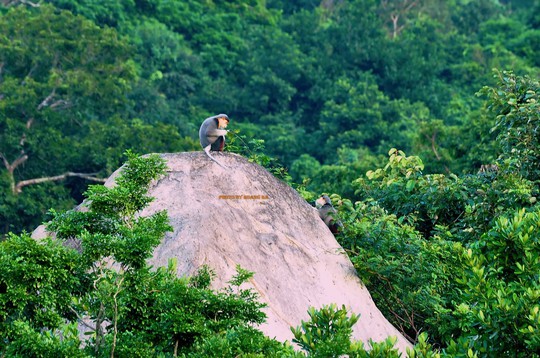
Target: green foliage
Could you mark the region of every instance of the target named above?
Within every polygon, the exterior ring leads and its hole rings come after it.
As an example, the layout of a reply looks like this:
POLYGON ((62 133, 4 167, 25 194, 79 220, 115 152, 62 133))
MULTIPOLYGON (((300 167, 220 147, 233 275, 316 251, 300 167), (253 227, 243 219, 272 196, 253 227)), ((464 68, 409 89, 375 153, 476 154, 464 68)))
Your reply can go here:
POLYGON ((235 290, 229 289, 215 293, 209 288, 208 271, 204 270, 193 277, 188 281, 177 278, 174 270, 161 268, 154 272, 144 269, 126 277, 122 294, 119 298, 122 304, 118 319, 118 329, 121 334, 118 341, 123 347, 123 352, 127 355, 137 351, 129 348, 131 342, 150 342, 152 346, 145 348, 157 352, 183 352, 187 354, 194 353, 204 345, 205 340, 210 339, 221 333, 235 328, 240 330, 248 328, 249 324, 260 323, 264 320, 265 316, 259 309, 264 306, 256 301, 256 295, 250 290, 235 290))
POLYGON ((76 253, 49 239, 40 242, 33 239, 24 233, 22 236, 11 235, 4 241, 0 243, 0 310, 0 335, 7 338, 22 330, 45 328, 52 331, 60 327, 64 319, 72 316, 69 307, 71 303, 71 288, 79 285, 79 279, 76 275, 76 253), (17 322, 18 326, 13 326, 17 322))
MULTIPOLYGON (((439 78, 439 74, 443 71, 450 61, 448 57, 448 38, 453 34, 443 33, 440 22, 421 14, 417 14, 415 20, 407 25, 407 30, 400 34, 385 51, 386 57, 384 61, 386 66, 381 71, 381 87, 385 94, 392 98, 408 98, 412 103, 421 101, 434 111, 435 115, 439 115, 439 110, 447 105, 451 89, 439 78)), ((401 145, 398 143, 393 143, 389 145, 401 145)))
POLYGON ((323 306, 319 311, 312 307, 307 310, 311 320, 307 322, 302 321, 301 327, 290 328, 294 335, 293 343, 296 343, 311 356, 320 357, 336 357, 350 352, 351 348, 350 337, 352 333, 352 326, 360 319, 359 315, 352 314, 349 318, 347 315, 347 311, 345 307, 338 309, 334 303, 328 306, 323 306))
POLYGON ((129 88, 130 80, 134 78, 134 64, 129 61, 130 49, 119 37, 117 33, 109 29, 100 29, 92 22, 65 11, 56 11, 52 6, 44 5, 31 11, 23 7, 16 7, 0 18, 4 36, 0 42, 4 75, 3 86, 7 86, 10 101, 4 103, 9 106, 12 116, 23 109, 15 105, 28 105, 26 115, 12 119, 22 121, 38 115, 41 110, 45 112, 40 117, 60 109, 66 110, 72 116, 74 106, 87 111, 91 110, 97 115, 109 115, 126 103, 122 98, 129 88), (25 86, 20 82, 26 77, 25 86))
POLYGON ((494 356, 513 355, 523 357, 537 357, 540 346, 540 315, 539 310, 540 288, 538 280, 538 272, 540 272, 540 242, 538 236, 540 221, 540 211, 536 209, 530 213, 520 210, 512 217, 505 216, 498 218, 493 228, 486 233, 463 254, 466 265, 466 269, 459 281, 462 292, 452 319, 448 321, 446 327, 453 328, 461 332, 463 336, 468 338, 470 345, 483 357, 494 356))
POLYGON ((308 313, 310 320, 306 322, 302 321, 301 326, 295 328, 291 327, 294 337, 293 342, 297 343, 307 354, 308 357, 340 357, 344 355, 351 357, 393 357, 397 358, 402 356, 394 346, 397 339, 396 337, 390 337, 382 342, 369 341, 370 349, 366 350, 363 343, 358 341, 351 341, 352 327, 361 317, 353 313, 349 318, 345 305, 338 309, 336 304, 324 305, 321 309, 316 309, 312 307, 308 308, 308 313))
POLYGON ((44 330, 38 331, 26 321, 22 320, 17 320, 12 323, 12 329, 9 333, 9 336, 3 336, 11 341, 5 349, 0 344, 0 350, 4 356, 15 357, 52 357, 79 358, 88 357, 79 347, 77 324, 62 325, 57 330, 44 330))
POLYGON ((121 165, 122 154, 128 147, 143 152, 161 152, 195 148, 192 140, 180 137, 177 128, 168 123, 146 124, 137 119, 127 120, 131 103, 128 96, 137 78, 137 64, 132 60, 134 48, 113 29, 98 27, 88 20, 44 4, 34 10, 23 6, 11 8, 0 19, 0 27, 4 35, 0 39, 0 61, 2 65, 0 85, 0 155, 2 166, 0 170, 0 207, 5 208, 0 215, 0 225, 3 234, 10 230, 17 232, 25 228, 29 230, 41 223, 50 207, 62 210, 73 207, 75 200, 80 200, 88 182, 74 177, 64 181, 63 185, 58 185, 58 181, 49 180, 20 188, 15 185, 27 180, 53 177, 66 173, 85 173, 89 177, 107 176, 121 165))
POLYGON ((47 229, 55 233, 58 239, 80 241, 81 256, 78 260, 78 267, 82 273, 80 278, 83 285, 73 299, 78 318, 87 315, 94 320, 93 344, 88 345, 96 354, 106 348, 105 344, 109 343, 113 353, 118 339, 118 325, 123 313, 123 309, 119 302, 123 299, 122 293, 128 291, 131 275, 136 276, 146 269, 145 260, 150 257, 154 249, 160 242, 165 232, 170 230, 166 213, 159 212, 149 217, 137 217, 137 213, 149 204, 152 199, 147 194, 151 181, 156 179, 164 173, 166 167, 163 159, 156 155, 151 155, 146 158, 139 157, 128 151, 128 162, 116 179, 115 187, 93 186, 87 192, 88 206, 86 211, 71 211, 64 214, 53 212, 54 217, 47 229), (105 333, 104 326, 106 322, 111 322, 112 332, 105 333))
MULTIPOLYGON (((295 328, 291 327, 294 337, 293 342, 297 343, 306 353, 308 357, 340 357, 345 356, 353 358, 384 357, 393 357, 398 358, 402 355, 395 346, 397 337, 390 337, 380 342, 369 341, 369 349, 365 348, 363 342, 351 340, 352 328, 359 320, 361 316, 353 314, 349 317, 344 306, 338 309, 336 304, 324 305, 320 310, 311 307, 307 310, 311 320, 306 322, 302 321, 301 325, 295 328)), ((475 357, 470 349, 463 355, 461 347, 455 344, 446 352, 438 353, 428 342, 427 333, 423 333, 418 336, 417 344, 411 348, 407 348, 407 356, 412 357, 436 358, 445 357, 456 357, 462 355, 464 357, 475 357)))
POLYGON ((244 269, 239 265, 236 265, 236 269, 237 273, 229 282, 231 285, 239 287, 242 283, 246 282, 251 278, 253 277, 254 273, 244 269))
POLYGON ((431 174, 426 175, 422 174, 423 162, 418 156, 408 156, 403 152, 394 148, 389 151, 389 161, 386 167, 366 172, 366 178, 358 178, 354 183, 358 188, 357 194, 366 201, 374 201, 403 220, 409 220, 427 238, 437 234, 440 228, 446 228, 455 236, 454 240, 469 241, 479 233, 484 232, 496 217, 515 207, 527 207, 536 202, 537 189, 531 182, 513 174, 494 171, 459 177, 455 175, 431 174))
POLYGON ((439 217, 451 215, 455 218, 460 215, 463 210, 459 205, 452 211, 452 199, 448 194, 448 179, 443 175, 433 175, 423 176, 422 171, 424 167, 423 163, 419 157, 413 156, 407 157, 404 152, 394 148, 389 151, 389 162, 384 168, 373 171, 368 171, 365 178, 360 178, 354 182, 359 188, 358 194, 365 200, 374 200, 382 206, 399 217, 407 217, 417 223, 417 228, 427 236, 431 234, 439 217))
POLYGON ((21 7, 12 8, 0 18, 0 26, 3 35, 0 39, 0 60, 2 64, 0 112, 0 155, 3 165, 0 170, 2 181, 0 200, 6 214, 1 217, 3 226, 10 222, 16 225, 13 229, 31 228, 41 221, 50 205, 64 209, 73 205, 68 187, 43 184, 32 188, 24 187, 21 194, 15 185, 24 180, 53 176, 69 172, 95 173, 95 169, 78 149, 94 139, 86 136, 85 128, 80 124, 90 118, 105 117, 125 106, 125 93, 130 88, 129 83, 134 77, 134 64, 128 60, 130 51, 114 31, 100 29, 91 22, 66 12, 57 11, 51 6, 44 5, 32 10, 21 7))
POLYGON ((101 26, 108 26, 113 27, 118 26, 121 22, 125 21, 129 11, 133 11, 135 6, 135 1, 131 0, 123 0, 107 3, 102 3, 85 0, 81 1, 65 0, 52 0, 47 2, 54 4, 57 7, 65 9, 89 19, 101 26))
POLYGON ((85 209, 62 214, 54 212, 47 229, 56 233, 56 239, 35 240, 26 235, 12 235, 0 244, 0 299, 1 335, 0 354, 12 356, 75 357, 94 356, 144 357, 153 356, 200 356, 212 351, 219 352, 226 356, 242 355, 248 357, 289 354, 293 351, 291 347, 266 337, 251 326, 263 322, 266 316, 261 310, 264 304, 257 302, 258 296, 252 289, 243 289, 239 286, 254 274, 240 267, 230 282, 232 286, 216 292, 209 288, 215 273, 203 266, 199 273, 188 279, 177 277, 176 266, 172 260, 167 268, 152 269, 144 263, 169 229, 166 212, 158 212, 146 218, 138 215, 153 199, 147 196, 149 186, 165 172, 165 162, 157 155, 139 157, 127 151, 128 161, 116 178, 113 187, 92 186, 88 191, 85 209), (77 321, 88 329, 83 349, 78 336, 77 321), (76 251, 66 246, 78 247, 76 251))
POLYGON ((14 198, 8 188, 23 180, 74 172, 106 177, 121 164, 122 154, 128 147, 142 153, 200 150, 196 140, 199 123, 210 114, 227 112, 247 137, 264 140, 267 159, 259 152, 259 161, 275 158, 286 168, 295 167, 294 180, 300 182, 310 177, 309 190, 335 192, 356 199, 350 182, 369 169, 380 165, 380 158, 391 146, 423 158, 426 173, 475 172, 481 164, 489 164, 500 153, 492 143, 485 115, 477 114, 482 100, 470 95, 492 81, 489 70, 494 67, 537 77, 539 56, 535 52, 538 32, 532 7, 513 2, 475 1, 434 1, 408 2, 369 1, 327 2, 298 1, 293 4, 281 1, 142 1, 122 0, 110 4, 93 1, 47 0, 35 8, 16 1, 0 7, 2 73, 0 86, 0 154, 8 160, 0 180, 2 216, 0 222, 3 233, 32 228, 44 218, 49 205, 60 211, 80 201, 89 182, 75 177, 53 185, 40 184, 30 196, 27 187, 14 198), (317 178, 295 164, 304 154, 313 157, 322 165, 317 178), (18 159, 22 149, 29 158, 12 172, 8 166, 18 159))
POLYGON ((55 207, 59 210, 67 210, 71 208, 75 205, 75 200, 69 196, 64 187, 50 183, 26 187, 23 192, 17 195, 13 195, 11 189, 7 173, 2 173, 6 175, 0 174, 0 208, 0 240, 4 237, 4 233, 13 232, 19 232, 24 228, 27 230, 32 230, 42 223, 43 219, 47 217, 47 213, 51 207, 55 207))
POLYGON ((496 116, 496 122, 493 130, 497 131, 498 135, 497 139, 503 151, 502 158, 504 165, 508 170, 516 172, 531 180, 536 181, 540 179, 540 171, 537 164, 540 159, 538 131, 540 120, 540 106, 539 102, 540 90, 539 82, 527 76, 517 76, 511 71, 496 71, 495 75, 498 80, 497 87, 485 87, 478 93, 489 97, 490 102, 489 107, 496 116))
MULTIPOLYGON (((51 0, 32 8, 20 1, 0 4, 0 233, 28 231, 41 222, 50 206, 58 238, 80 243, 81 255, 47 241, 34 245, 26 235, 10 235, 2 249, 0 269, 18 279, 0 276, 5 334, 1 354, 76 356, 77 338, 72 334, 74 315, 87 314, 102 325, 95 326, 85 354, 133 356, 211 354, 230 356, 278 355, 291 351, 243 325, 260 319, 253 294, 236 286, 218 294, 232 314, 220 317, 217 303, 205 308, 197 300, 209 296, 210 270, 178 283, 170 270, 148 271, 143 262, 168 227, 164 212, 145 219, 133 215, 150 202, 138 185, 147 185, 154 178, 143 164, 141 182, 129 180, 116 189, 92 188, 88 192, 95 204, 87 204, 88 212, 58 213, 80 201, 89 182, 75 177, 16 188, 22 181, 75 172, 104 178, 117 168, 127 147, 143 153, 200 150, 196 137, 201 120, 211 114, 227 112, 243 133, 230 141, 230 149, 248 157, 287 181, 301 182, 302 194, 311 201, 315 192, 334 192, 352 200, 338 200, 346 232, 339 237, 384 313, 407 334, 418 339, 416 356, 489 356, 489 338, 497 342, 494 353, 528 356, 537 349, 536 276, 525 275, 537 262, 535 237, 539 171, 538 136, 538 1, 447 1, 393 2, 371 0, 339 2, 237 0, 233 1, 123 1, 111 2, 51 0), (148 318, 160 323, 159 336, 139 326, 148 318), (45 250, 56 260, 43 262, 43 277, 38 265, 45 250), (45 306, 22 293, 39 291, 45 306), (479 166, 496 163, 498 170, 477 173, 479 166), (442 351, 433 353, 423 330, 442 351), (393 149, 387 167, 383 157, 388 147, 393 149), (33 351, 23 351, 30 340, 36 341, 33 351), (114 260, 120 270, 112 270, 107 260, 114 260), (20 274, 30 272, 27 286, 20 274), (484 85, 479 97, 470 96, 484 85), (496 67, 495 84, 489 74, 496 67), (181 310, 184 303, 194 314, 181 310), (368 177, 354 180, 367 171, 368 177), (157 289, 165 294, 154 298, 157 289)), ((394 355, 390 341, 372 345, 371 355, 394 355)), ((248 276, 244 271, 233 282, 248 276)))
POLYGON ((278 357, 285 357, 289 358, 300 357, 305 357, 302 353, 296 352, 290 344, 283 344, 265 337, 263 333, 251 327, 242 327, 238 328, 232 328, 228 330, 204 339, 197 343, 193 352, 183 355, 186 357, 213 357, 217 358, 226 357, 255 358, 278 357))
POLYGON ((261 139, 252 139, 248 140, 245 135, 241 134, 240 130, 229 131, 231 142, 226 146, 226 150, 246 156, 249 160, 264 167, 277 178, 291 184, 292 179, 287 170, 277 159, 266 154, 265 153, 265 142, 261 139))
POLYGON ((366 201, 343 206, 341 214, 346 230, 338 239, 349 252, 361 278, 366 284, 378 305, 391 321, 414 340, 420 331, 427 330, 432 338, 446 346, 447 351, 458 356, 478 356, 505 355, 515 351, 520 356, 529 356, 537 350, 538 317, 536 310, 538 296, 537 277, 538 268, 537 235, 538 210, 536 206, 536 186, 510 171, 494 170, 464 177, 422 174, 422 161, 416 157, 407 157, 403 152, 392 149, 387 167, 367 172, 367 178, 357 180, 366 201), (505 218, 518 208, 524 208, 511 220, 505 218))
POLYGON ((338 148, 344 147, 353 149, 364 146, 371 148, 372 152, 379 153, 390 146, 398 146, 408 148, 413 134, 407 130, 418 126, 417 121, 427 113, 421 104, 412 105, 405 100, 397 101, 392 100, 377 88, 376 79, 373 75, 364 75, 357 78, 340 78, 330 87, 326 90, 327 98, 321 112, 321 116, 319 125, 325 142, 324 151, 330 153, 336 152, 338 148))
POLYGON ((64 240, 75 237, 79 239, 87 261, 87 265, 91 266, 110 255, 119 263, 128 267, 141 267, 151 254, 153 249, 161 241, 163 233, 171 228, 167 223, 167 217, 165 212, 159 212, 148 218, 134 216, 153 200, 146 195, 151 181, 157 178, 164 173, 165 167, 164 161, 156 155, 151 155, 147 158, 138 157, 131 152, 127 152, 129 163, 116 179, 117 186, 110 188, 103 186, 91 186, 87 192, 88 201, 87 203, 88 211, 72 211, 65 213, 57 213, 53 211, 53 220, 48 226, 49 230, 56 232, 58 238, 64 240))
POLYGON ((459 342, 451 341, 446 349, 438 350, 434 349, 433 345, 429 343, 428 335, 424 332, 417 337, 417 342, 412 349, 407 349, 407 356, 411 358, 461 358, 477 358, 478 354, 473 349, 469 348, 468 342, 464 339, 460 339, 459 342))
POLYGON ((334 164, 321 164, 312 156, 305 154, 301 156, 292 163, 290 170, 291 176, 294 182, 304 182, 306 189, 315 192, 321 192, 319 189, 324 187, 326 192, 340 193, 343 197, 356 198, 355 189, 353 182, 358 176, 358 173, 367 171, 372 168, 381 164, 384 159, 382 156, 376 156, 370 153, 369 149, 365 148, 353 149, 342 147, 338 151, 338 156, 334 164))
POLYGON ((458 297, 452 277, 456 270, 461 270, 462 265, 459 258, 463 248, 460 244, 446 241, 444 237, 433 237, 427 242, 418 231, 404 220, 388 213, 375 204, 358 202, 354 205, 345 201, 340 208, 340 213, 345 229, 343 235, 338 236, 338 240, 348 253, 360 277, 379 307, 389 320, 406 336, 414 342, 421 331, 428 331, 434 340, 441 338, 436 332, 441 320, 434 312, 450 308, 451 299, 458 297))

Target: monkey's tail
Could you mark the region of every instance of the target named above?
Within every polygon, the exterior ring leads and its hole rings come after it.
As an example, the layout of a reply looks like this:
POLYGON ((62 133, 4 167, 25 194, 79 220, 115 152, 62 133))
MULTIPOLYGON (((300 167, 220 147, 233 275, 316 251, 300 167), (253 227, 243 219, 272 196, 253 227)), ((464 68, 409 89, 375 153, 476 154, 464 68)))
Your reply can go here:
POLYGON ((210 154, 210 146, 209 146, 205 148, 204 147, 204 152, 206 153, 208 157, 222 167, 222 168, 227 169, 228 169, 227 167, 222 164, 210 154))

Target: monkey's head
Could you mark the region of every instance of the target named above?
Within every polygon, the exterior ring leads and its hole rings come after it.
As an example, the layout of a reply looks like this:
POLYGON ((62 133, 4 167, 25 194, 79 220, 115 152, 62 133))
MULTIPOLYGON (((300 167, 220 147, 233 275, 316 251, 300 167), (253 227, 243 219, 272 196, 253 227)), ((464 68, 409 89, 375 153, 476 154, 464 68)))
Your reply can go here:
POLYGON ((218 124, 218 128, 223 129, 225 129, 227 126, 229 122, 229 119, 227 115, 225 114, 220 114, 217 116, 218 124))
POLYGON ((317 208, 319 208, 325 205, 326 204, 330 204, 331 206, 331 199, 326 195, 322 195, 322 196, 318 198, 315 202, 317 208))

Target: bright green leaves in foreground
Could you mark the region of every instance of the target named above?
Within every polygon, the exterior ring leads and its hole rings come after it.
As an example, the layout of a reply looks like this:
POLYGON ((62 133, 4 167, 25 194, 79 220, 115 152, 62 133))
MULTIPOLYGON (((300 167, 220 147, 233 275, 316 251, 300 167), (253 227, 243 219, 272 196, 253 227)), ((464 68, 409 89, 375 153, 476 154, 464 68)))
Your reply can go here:
POLYGON ((0 325, 1 336, 18 335, 18 331, 23 323, 29 327, 38 330, 42 328, 49 329, 56 328, 62 324, 65 317, 73 315, 68 308, 71 301, 71 289, 79 284, 78 277, 74 275, 76 268, 75 260, 77 255, 74 251, 65 249, 62 245, 49 239, 39 242, 26 235, 16 236, 11 234, 6 241, 1 243, 0 262, 0 325))
POLYGON ((540 210, 537 205, 537 183, 522 178, 514 166, 461 177, 450 175, 423 175, 420 158, 406 156, 402 151, 391 150, 388 164, 383 168, 368 172, 367 177, 356 181, 364 201, 353 204, 343 199, 340 211, 346 230, 337 238, 346 250, 377 304, 393 324, 412 340, 417 340, 419 331, 429 331, 430 338, 441 345, 445 354, 471 355, 476 354, 483 357, 515 355, 522 357, 537 356, 540 339, 539 301, 540 295, 540 210))
MULTIPOLYGON (((363 342, 351 339, 353 327, 361 317, 353 313, 348 315, 345 306, 338 308, 336 304, 330 304, 318 309, 311 307, 308 310, 310 321, 302 321, 301 326, 291 329, 294 335, 293 342, 297 343, 306 353, 308 357, 321 358, 337 357, 364 358, 372 357, 389 358, 403 357, 395 346, 397 337, 389 337, 379 343, 369 339, 369 348, 365 348, 363 342)), ((411 358, 418 357, 428 358, 455 357, 459 355, 460 347, 455 344, 445 353, 437 353, 427 341, 426 332, 419 335, 417 344, 412 348, 407 348, 407 356, 411 358)), ((472 351, 469 350, 464 356, 473 357, 472 351)))
POLYGON ((420 331, 428 332, 430 339, 442 348, 441 355, 490 357, 497 356, 537 357, 540 350, 540 210, 537 199, 539 190, 538 163, 538 82, 503 71, 498 88, 485 88, 482 92, 490 97, 490 108, 498 115, 495 127, 502 153, 496 164, 487 166, 476 174, 461 176, 450 174, 424 174, 421 159, 392 148, 387 166, 367 172, 366 177, 354 181, 362 200, 356 203, 343 200, 339 211, 346 230, 337 238, 348 252, 360 276, 386 317, 411 340, 421 341, 420 331))
POLYGON ((117 185, 111 188, 103 186, 92 186, 87 192, 88 200, 86 206, 88 211, 83 210, 71 211, 64 214, 53 213, 54 218, 47 228, 56 233, 58 238, 65 240, 75 237, 79 239, 84 253, 83 258, 88 260, 87 264, 91 266, 101 259, 111 256, 119 263, 127 267, 142 267, 145 261, 160 242, 165 232, 170 230, 165 212, 159 212, 149 217, 138 217, 134 215, 148 205, 152 199, 146 195, 150 182, 164 173, 165 167, 163 160, 156 156, 150 156, 146 158, 139 158, 128 152, 130 162, 124 168, 120 175, 116 180, 117 185))
POLYGON ((353 314, 348 318, 345 306, 340 309, 334 304, 316 310, 312 306, 308 311, 310 318, 310 322, 302 322, 301 326, 295 329, 291 328, 295 338, 293 342, 297 343, 301 348, 315 356, 325 357, 336 356, 343 354, 347 354, 356 349, 351 346, 350 338, 353 325, 359 320, 360 316, 353 314))
POLYGON ((466 263, 466 269, 460 282, 462 286, 462 302, 453 314, 455 318, 448 322, 467 337, 475 349, 487 356, 506 356, 511 355, 533 357, 538 357, 540 347, 540 209, 528 213, 521 209, 512 216, 499 218, 491 230, 481 237, 464 256, 466 263))
POLYGON ((128 152, 129 160, 120 173, 114 187, 94 186, 88 191, 85 209, 62 214, 56 213, 47 229, 56 232, 57 240, 46 239, 37 241, 25 236, 12 235, 0 244, 0 337, 0 355, 53 357, 112 356, 124 357, 175 356, 200 356, 199 352, 220 352, 220 356, 258 355, 262 357, 292 353, 292 348, 265 337, 250 326, 264 321, 265 315, 254 291, 239 288, 252 273, 238 267, 238 275, 232 278, 231 287, 217 293, 208 288, 214 273, 205 268, 190 279, 179 279, 173 262, 166 268, 151 269, 145 262, 170 228, 165 211, 145 217, 137 215, 152 199, 146 195, 150 184, 164 173, 165 167, 164 161, 156 155, 140 158, 128 152), (88 333, 83 349, 77 333, 77 322, 84 318, 84 323, 78 323, 88 333), (76 251, 67 246, 77 247, 76 251))
POLYGON ((361 279, 366 285, 378 306, 394 325, 413 340, 420 342, 419 331, 428 332, 430 339, 445 349, 440 352, 452 356, 471 356, 475 354, 484 357, 515 355, 521 357, 535 357, 540 347, 540 283, 539 279, 540 265, 540 212, 537 207, 528 212, 522 209, 501 216, 492 223, 492 227, 475 241, 460 241, 459 233, 439 226, 427 240, 410 223, 372 203, 358 203, 354 205, 342 205, 341 217, 346 229, 338 239, 349 254, 361 279))

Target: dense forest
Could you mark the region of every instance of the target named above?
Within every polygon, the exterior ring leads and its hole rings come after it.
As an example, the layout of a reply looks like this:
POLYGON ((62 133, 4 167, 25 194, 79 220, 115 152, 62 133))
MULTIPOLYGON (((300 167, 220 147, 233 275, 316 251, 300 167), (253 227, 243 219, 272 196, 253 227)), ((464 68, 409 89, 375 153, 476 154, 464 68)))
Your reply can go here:
MULTIPOLYGON (((338 237, 382 312, 414 343, 417 356, 504 356, 537 357, 540 346, 540 213, 538 203, 540 172, 540 0, 265 0, 204 1, 126 0, 103 2, 88 0, 4 0, 0 2, 0 233, 5 238, 0 253, 0 293, 20 284, 19 290, 0 299, 1 333, 0 354, 23 352, 30 340, 41 342, 29 356, 86 356, 73 346, 77 339, 70 324, 82 312, 93 312, 103 321, 120 323, 119 331, 98 332, 85 354, 139 356, 196 356, 202 352, 232 352, 215 356, 288 356, 292 351, 249 328, 249 323, 261 321, 256 300, 243 290, 224 298, 208 291, 209 272, 202 272, 189 283, 173 278, 167 269, 152 275, 141 261, 167 228, 161 217, 129 227, 104 207, 125 201, 92 185, 101 182, 128 159, 149 178, 159 174, 133 158, 128 149, 141 154, 201 150, 196 132, 205 117, 226 112, 231 119, 228 149, 254 158, 295 187, 309 202, 322 193, 331 194, 346 229, 338 237), (89 240, 84 264, 63 246, 32 244, 25 233, 47 220, 67 237, 81 235, 89 240), (111 249, 125 268, 125 277, 107 272, 102 286, 87 294, 91 261, 111 255, 111 249), (229 304, 229 315, 207 327, 204 309, 194 304, 204 296, 216 306, 229 304), (118 241, 99 251, 98 246, 105 238, 126 235, 133 239, 142 232, 146 233, 139 257, 118 241), (98 202, 94 216, 79 217, 61 214, 81 201, 86 195, 98 202), (189 325, 188 331, 139 328, 156 317, 189 325), (198 317, 166 316, 167 307, 188 301, 198 317), (46 274, 47 280, 30 289, 18 280, 5 278, 31 269, 37 281, 46 274), (111 299, 120 295, 129 308, 145 309, 131 322, 111 299), (46 302, 23 300, 24 293, 51 290, 46 302), (151 295, 159 286, 170 288, 149 313, 151 295), (49 272, 27 267, 17 256, 40 262, 49 272), (137 282, 146 282, 145 290, 136 291, 137 282)), ((332 338, 324 337, 305 347, 313 356, 362 356, 362 348, 346 339, 354 316, 332 338)), ((308 342, 317 332, 297 332, 299 342, 308 342)), ((371 350, 391 357, 391 343, 371 350)), ((323 310, 317 314, 337 317, 344 312, 323 310)), ((114 214, 129 218, 133 208, 114 214)), ((134 197, 141 208, 147 201, 134 197)))
POLYGON ((249 140, 264 140, 264 153, 279 160, 298 184, 309 178, 308 189, 317 192, 334 192, 358 200, 351 182, 386 161, 386 154, 392 147, 422 158, 426 173, 474 173, 484 164, 492 164, 500 152, 494 141, 493 116, 484 111, 485 98, 474 96, 483 86, 494 85, 493 68, 538 78, 540 64, 539 1, 446 1, 430 0, 374 1, 184 1, 128 0, 109 2, 54 0, 31 6, 29 1, 4 1, 0 11, 0 86, 0 154, 3 164, 0 168, 0 224, 1 232, 31 230, 43 221, 49 208, 68 209, 81 199, 81 194, 92 179, 105 178, 122 164, 126 147, 141 153, 200 150, 196 133, 204 117, 226 112, 231 119, 230 127, 249 140))

